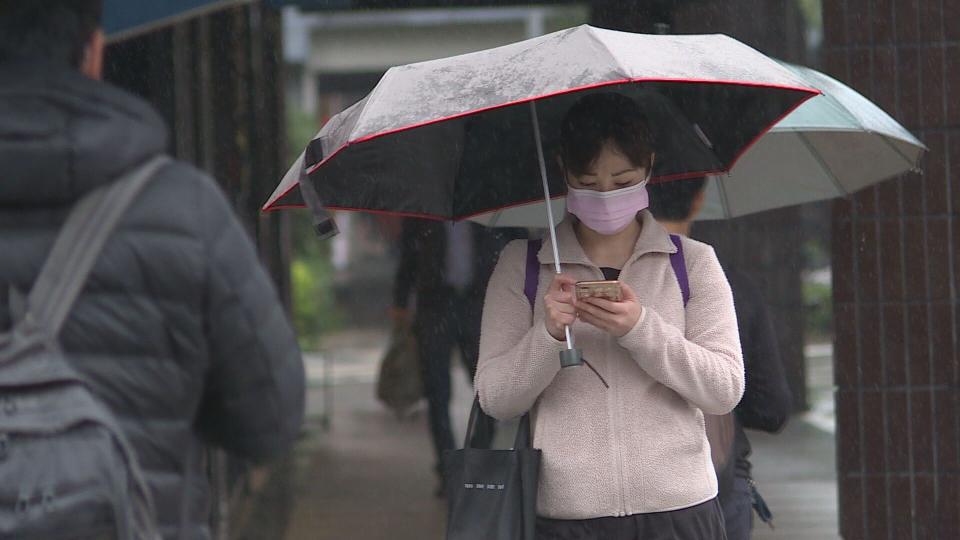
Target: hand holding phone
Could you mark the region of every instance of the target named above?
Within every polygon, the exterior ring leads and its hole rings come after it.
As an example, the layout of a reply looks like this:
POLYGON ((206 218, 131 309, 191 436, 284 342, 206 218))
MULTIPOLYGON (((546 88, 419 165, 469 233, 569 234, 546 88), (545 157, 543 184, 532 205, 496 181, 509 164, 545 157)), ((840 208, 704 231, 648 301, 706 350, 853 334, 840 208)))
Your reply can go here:
POLYGON ((544 297, 545 321, 548 332, 559 341, 566 340, 565 327, 573 324, 576 318, 575 297, 574 289, 576 283, 574 279, 564 274, 558 274, 553 279, 544 297))
POLYGON ((578 301, 588 298, 603 298, 615 302, 619 302, 622 300, 620 282, 616 280, 600 280, 598 281, 580 281, 575 284, 575 289, 576 297, 578 301))
POLYGON ((625 335, 637 324, 643 309, 639 302, 635 293, 627 284, 616 281, 580 283, 574 284, 578 294, 583 289, 583 293, 592 295, 577 299, 577 310, 579 319, 616 337, 621 337, 625 335), (617 287, 614 291, 611 287, 614 283, 617 287))

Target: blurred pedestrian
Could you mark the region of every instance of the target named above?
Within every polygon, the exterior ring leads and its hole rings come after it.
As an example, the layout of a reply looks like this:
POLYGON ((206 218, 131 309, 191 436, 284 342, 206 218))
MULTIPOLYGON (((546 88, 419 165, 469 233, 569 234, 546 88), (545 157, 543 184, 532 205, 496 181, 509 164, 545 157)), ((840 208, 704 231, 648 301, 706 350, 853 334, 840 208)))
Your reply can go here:
MULTIPOLYGON (((476 371, 483 300, 489 276, 502 248, 508 240, 523 234, 519 229, 491 229, 469 222, 450 223, 410 218, 404 221, 401 236, 401 254, 394 286, 393 318, 400 321, 412 318, 419 351, 424 392, 428 403, 429 426, 435 452, 435 469, 438 476, 436 495, 442 497, 444 488, 442 462, 443 451, 455 448, 449 410, 451 391, 450 357, 455 347, 472 381, 476 371), (415 298, 415 308, 411 314, 409 307, 411 292, 415 298)), ((483 413, 478 420, 473 445, 484 449, 490 446, 494 433, 494 420, 483 413)))
MULTIPOLYGON (((724 268, 734 296, 743 355, 746 383, 743 397, 731 417, 707 417, 707 427, 712 446, 718 447, 714 453, 719 485, 719 498, 724 511, 728 540, 745 540, 750 538, 753 525, 753 507, 755 503, 762 518, 767 510, 752 481, 750 460, 751 448, 744 427, 776 434, 785 424, 792 409, 792 397, 781 361, 776 335, 765 303, 757 285, 744 273, 729 265, 724 268), (727 423, 732 423, 733 437, 725 436, 727 423)), ((680 235, 689 236, 693 221, 705 202, 705 178, 650 185, 651 211, 667 230, 680 235)))
MULTIPOLYGON (((153 500, 157 519, 163 538, 209 539, 210 493, 202 454, 205 444, 215 445, 245 459, 260 463, 288 450, 299 433, 304 410, 304 369, 295 337, 273 285, 259 261, 252 242, 215 181, 185 162, 172 161, 156 174, 130 206, 109 238, 59 336, 66 358, 94 396, 112 412, 137 457, 153 500)), ((73 203, 168 150, 168 133, 159 115, 142 100, 101 81, 105 37, 100 25, 101 0, 0 0, 0 230, 0 331, 8 331, 14 323, 15 299, 29 292, 73 203)), ((79 528, 63 532, 86 538, 89 531, 79 528)), ((76 515, 78 524, 90 522, 93 515, 76 515)))
POLYGON ((567 203, 570 214, 556 229, 563 274, 555 274, 551 246, 544 246, 528 260, 529 243, 515 242, 506 247, 491 279, 485 303, 476 385, 483 409, 497 419, 515 418, 530 410, 535 447, 542 450, 538 500, 537 537, 543 539, 715 540, 725 538, 716 480, 703 427, 703 414, 726 414, 740 401, 744 380, 732 294, 712 248, 687 238, 672 238, 647 210, 646 186, 656 161, 648 122, 633 100, 616 92, 584 96, 569 110, 561 125, 560 164, 568 184, 567 203), (618 280, 620 298, 575 298, 575 284, 581 280, 618 280), (560 367, 558 354, 566 348, 564 326, 593 369, 560 367), (526 269, 531 261, 536 288, 532 307, 526 296, 526 269), (689 298, 683 290, 688 280, 689 298))

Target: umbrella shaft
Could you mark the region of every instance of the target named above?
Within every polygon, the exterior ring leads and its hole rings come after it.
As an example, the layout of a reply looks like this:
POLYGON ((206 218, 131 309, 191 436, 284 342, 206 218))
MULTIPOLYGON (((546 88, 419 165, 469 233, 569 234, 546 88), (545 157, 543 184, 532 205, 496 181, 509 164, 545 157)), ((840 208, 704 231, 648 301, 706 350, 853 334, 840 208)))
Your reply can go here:
POLYGON ((555 229, 555 221, 551 203, 551 199, 546 170, 545 161, 536 105, 536 101, 530 101, 531 113, 540 170, 548 218, 550 239, 554 257, 555 270, 557 274, 561 273, 555 229))
MULTIPOLYGON (((530 102, 532 120, 541 176, 543 187, 549 225, 549 232, 554 259, 555 271, 558 275, 561 273, 556 235, 555 230, 555 222, 551 202, 549 186, 548 182, 543 148, 535 99, 530 102)), ((569 326, 564 326, 567 348, 570 349, 574 348, 572 336, 569 326)))

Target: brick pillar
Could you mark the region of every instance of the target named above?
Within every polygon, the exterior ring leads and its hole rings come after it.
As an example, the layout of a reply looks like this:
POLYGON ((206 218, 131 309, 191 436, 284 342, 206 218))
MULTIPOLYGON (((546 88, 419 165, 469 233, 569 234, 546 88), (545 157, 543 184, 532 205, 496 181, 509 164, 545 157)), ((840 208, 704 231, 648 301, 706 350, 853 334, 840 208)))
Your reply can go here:
POLYGON ((833 263, 835 315, 835 358, 840 526, 844 539, 960 539, 960 445, 958 441, 957 294, 957 270, 960 234, 960 66, 960 0, 825 0, 823 4, 825 36, 824 58, 828 72, 851 85, 882 106, 930 147, 923 176, 912 174, 857 193, 851 200, 835 202, 833 214, 833 263))

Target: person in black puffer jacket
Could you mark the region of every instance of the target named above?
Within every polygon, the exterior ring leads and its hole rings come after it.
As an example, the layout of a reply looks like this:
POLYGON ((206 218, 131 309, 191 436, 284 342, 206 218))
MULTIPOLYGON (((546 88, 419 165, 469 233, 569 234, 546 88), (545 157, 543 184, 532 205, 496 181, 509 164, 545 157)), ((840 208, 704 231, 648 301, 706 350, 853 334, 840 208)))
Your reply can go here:
MULTIPOLYGON (((106 245, 60 335, 67 356, 98 398, 113 411, 136 451, 153 496, 163 537, 177 538, 183 523, 187 539, 208 539, 209 490, 200 456, 205 445, 216 445, 240 457, 261 463, 290 449, 299 432, 304 412, 304 369, 296 339, 272 283, 259 262, 252 243, 215 181, 189 165, 176 161, 162 169, 129 208, 106 245)), ((0 254, 0 331, 11 329, 10 290, 29 291, 73 203, 95 188, 110 183, 167 148, 167 135, 162 120, 146 103, 100 81, 104 34, 99 30, 100 0, 0 0, 0 254)))

